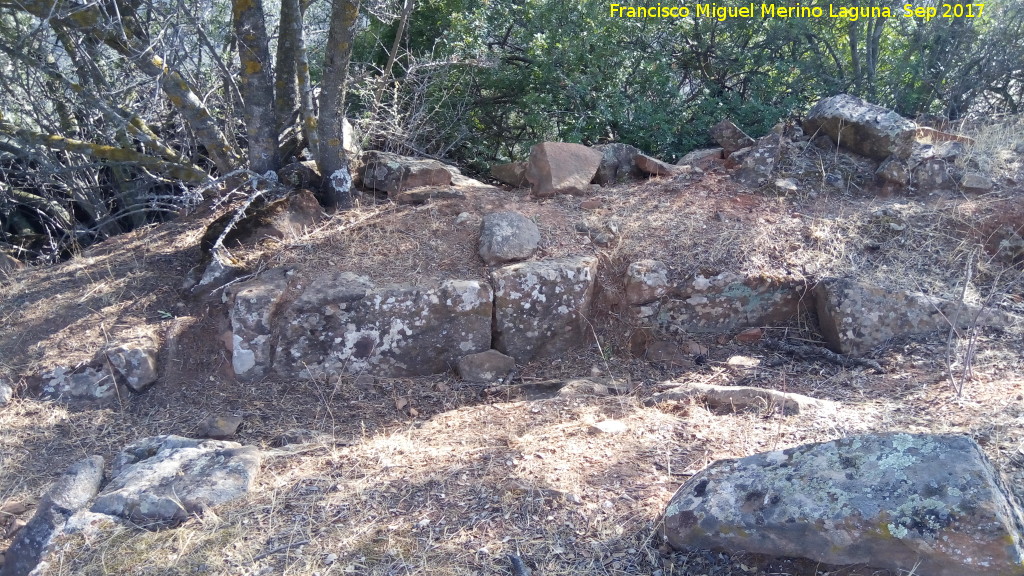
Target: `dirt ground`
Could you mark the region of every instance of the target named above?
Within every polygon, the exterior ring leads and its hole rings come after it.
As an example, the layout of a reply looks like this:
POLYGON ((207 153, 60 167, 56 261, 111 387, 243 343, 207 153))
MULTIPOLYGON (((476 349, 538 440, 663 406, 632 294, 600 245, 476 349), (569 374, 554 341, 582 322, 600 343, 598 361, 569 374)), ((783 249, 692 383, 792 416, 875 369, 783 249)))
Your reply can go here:
MULTIPOLYGON (((884 367, 884 373, 793 359, 758 344, 739 344, 731 334, 671 336, 707 347, 707 362, 666 368, 629 355, 627 341, 636 328, 619 309, 622 273, 637 258, 659 258, 678 274, 729 270, 808 279, 849 275, 890 288, 918 291, 1024 313, 1022 266, 991 254, 993 233, 1024 222, 1024 187, 1019 158, 1000 165, 997 191, 981 195, 950 193, 896 195, 871 183, 871 166, 843 153, 806 147, 782 168, 798 182, 797 190, 742 188, 718 165, 699 175, 668 177, 595 190, 591 196, 534 201, 524 190, 477 193, 418 206, 398 206, 365 196, 356 210, 334 216, 298 237, 266 241, 232 255, 253 270, 296 264, 309 272, 336 267, 367 275, 378 283, 430 284, 444 278, 485 278, 489 270, 475 254, 481 216, 497 208, 518 210, 537 221, 543 237, 539 258, 595 253, 601 260, 592 341, 582 342, 576 355, 519 367, 512 386, 471 387, 451 374, 420 378, 375 378, 371 386, 345 374, 323 381, 235 382, 221 339, 228 326, 220 294, 187 296, 182 283, 201 258, 198 244, 206 225, 224 211, 209 209, 112 239, 58 265, 22 270, 4 282, 0 296, 0 370, 17 384, 16 399, 0 410, 0 503, 24 503, 27 511, 0 519, 0 551, 10 544, 12 528, 28 518, 41 493, 71 462, 96 453, 110 459, 127 443, 155 434, 194 435, 207 414, 233 413, 244 417, 237 440, 269 451, 251 496, 163 532, 115 528, 94 539, 66 542, 45 574, 391 575, 396 574, 594 575, 887 574, 866 568, 833 568, 808 562, 665 548, 656 531, 658 516, 678 486, 715 460, 874 431, 961 433, 974 437, 1013 486, 1024 491, 1024 341, 1019 330, 987 331, 950 340, 946 333, 892 342, 869 355, 884 367), (163 343, 161 380, 147 392, 126 397, 116 409, 74 411, 37 398, 37 377, 48 369, 87 362, 105 343, 144 333, 156 333, 163 343), (837 414, 826 417, 784 416, 770 406, 744 412, 714 411, 695 401, 646 407, 643 400, 674 381, 770 387, 842 403, 837 414), (550 382, 582 377, 614 380, 627 389, 619 395, 557 397, 543 392, 550 382), (584 228, 613 231, 616 239, 606 247, 594 245, 584 228), (305 430, 309 441, 281 447, 283 434, 305 430), (623 423, 626 431, 607 434, 594 425, 609 419, 623 423), (738 355, 755 358, 759 365, 743 367, 727 361, 738 355)), ((767 336, 808 343, 822 343, 810 312, 789 325, 764 327, 767 336)))

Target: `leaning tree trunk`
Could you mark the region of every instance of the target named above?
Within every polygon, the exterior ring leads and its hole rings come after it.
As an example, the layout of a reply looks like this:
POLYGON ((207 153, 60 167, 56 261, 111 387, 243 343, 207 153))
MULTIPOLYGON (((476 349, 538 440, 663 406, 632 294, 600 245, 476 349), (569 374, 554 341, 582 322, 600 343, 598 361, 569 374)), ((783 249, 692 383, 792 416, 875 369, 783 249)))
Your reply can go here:
POLYGON ((277 130, 274 106, 273 79, 262 0, 232 0, 232 12, 241 68, 239 83, 243 99, 243 119, 248 137, 249 159, 250 169, 260 174, 280 168, 277 143, 277 130))
POLYGON ((278 136, 283 136, 291 133, 295 125, 294 120, 299 101, 299 87, 297 77, 298 51, 302 45, 302 18, 299 0, 281 0, 281 7, 277 49, 274 90, 275 94, 274 109, 278 136))
MULTIPOLYGON (((296 1, 300 2, 300 18, 294 23, 296 27, 291 31, 296 44, 296 68, 303 133, 306 138, 307 147, 313 159, 320 160, 319 139, 317 125, 317 119, 314 107, 313 90, 310 76, 308 56, 305 46, 302 27, 302 21, 310 0, 282 0, 285 2, 296 1)), ((282 36, 286 33, 282 27, 282 36)))
POLYGON ((325 199, 329 208, 348 208, 351 204, 352 176, 349 169, 349 163, 344 146, 344 99, 349 63, 354 43, 360 0, 333 0, 327 46, 331 48, 326 52, 321 92, 320 111, 318 127, 319 139, 319 150, 318 165, 324 177, 325 199))

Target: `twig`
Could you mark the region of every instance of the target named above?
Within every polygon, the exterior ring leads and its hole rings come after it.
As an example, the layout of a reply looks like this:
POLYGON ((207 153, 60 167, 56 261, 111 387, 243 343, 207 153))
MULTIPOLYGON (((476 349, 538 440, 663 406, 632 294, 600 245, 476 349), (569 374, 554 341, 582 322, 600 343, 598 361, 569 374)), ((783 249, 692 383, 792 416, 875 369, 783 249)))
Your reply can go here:
MULTIPOLYGON (((958 385, 953 374, 952 365, 952 361, 954 337, 958 335, 957 327, 960 315, 963 309, 967 290, 972 278, 975 251, 972 250, 968 258, 963 286, 957 302, 957 307, 950 322, 950 330, 947 338, 946 353, 945 357, 947 373, 952 387, 959 399, 961 397, 965 383, 963 378, 958 385)), ((965 367, 963 376, 967 376, 968 364, 965 359, 965 367)))

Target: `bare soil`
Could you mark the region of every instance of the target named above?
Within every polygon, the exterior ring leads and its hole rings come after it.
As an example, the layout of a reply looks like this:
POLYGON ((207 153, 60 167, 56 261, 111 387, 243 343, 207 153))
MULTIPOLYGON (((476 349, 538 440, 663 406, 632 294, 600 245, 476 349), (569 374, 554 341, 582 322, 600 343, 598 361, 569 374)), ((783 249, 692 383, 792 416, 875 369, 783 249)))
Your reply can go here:
MULTIPOLYGON (((222 338, 229 328, 220 291, 201 297, 185 295, 181 285, 202 257, 197 246, 207 224, 224 211, 208 209, 109 240, 58 266, 24 269, 5 281, 0 292, 0 372, 17 383, 17 399, 0 410, 0 503, 25 503, 28 511, 0 517, 0 551, 46 488, 71 462, 95 453, 111 459, 126 443, 155 434, 195 435, 204 416, 220 412, 244 416, 237 441, 269 450, 263 471, 250 497, 163 532, 115 528, 94 539, 78 538, 59 549, 45 574, 286 574, 512 574, 565 575, 887 574, 864 568, 833 568, 802 561, 665 549, 656 531, 658 516, 677 487, 713 461, 872 431, 963 433, 975 438, 1014 487, 1024 486, 1024 343, 1018 330, 978 332, 973 353, 945 333, 890 343, 870 356, 886 368, 883 373, 791 359, 761 346, 740 344, 730 334, 673 336, 681 346, 693 341, 707 349, 707 361, 666 368, 629 355, 628 338, 638 328, 621 313, 621 277, 630 261, 660 258, 678 275, 729 270, 807 279, 851 275, 886 287, 959 298, 971 265, 965 300, 1018 313, 1024 311, 1022 267, 991 253, 994 232, 1024 222, 1024 197, 1019 160, 1001 160, 997 191, 973 196, 951 193, 896 195, 873 184, 870 164, 840 152, 807 148, 787 159, 786 174, 798 182, 797 190, 742 188, 719 165, 700 175, 668 177, 594 190, 591 196, 534 201, 523 191, 482 192, 419 206, 399 206, 365 197, 361 205, 298 237, 266 241, 232 255, 254 271, 291 264, 307 272, 341 268, 368 276, 378 283, 428 284, 446 278, 486 278, 488 269, 475 253, 481 215, 496 209, 517 210, 537 221, 543 237, 539 258, 588 253, 600 256, 600 296, 592 317, 593 337, 575 355, 520 367, 511 387, 469 387, 450 374, 423 378, 375 378, 372 386, 342 373, 324 381, 235 382, 222 338), (74 411, 38 398, 38 378, 51 368, 88 362, 105 343, 151 333, 163 343, 161 380, 150 391, 125 397, 116 409, 74 411), (644 407, 643 400, 672 381, 763 386, 841 402, 837 416, 784 416, 770 406, 743 412, 714 412, 697 402, 644 407), (557 397, 526 394, 525 388, 577 377, 603 378, 625 384, 622 395, 557 397), (280 447, 280 436, 295 429, 312 431, 311 441, 280 447), (613 231, 617 239, 607 246, 596 246, 583 228, 613 231), (627 428, 620 434, 602 433, 594 424, 617 419, 627 428), (760 360, 758 367, 740 367, 726 362, 737 354, 760 360), (582 200, 601 200, 598 209, 581 210, 582 200), (950 382, 964 384, 959 398, 950 382)), ((788 325, 764 327, 769 336, 820 344, 811 313, 788 325)))

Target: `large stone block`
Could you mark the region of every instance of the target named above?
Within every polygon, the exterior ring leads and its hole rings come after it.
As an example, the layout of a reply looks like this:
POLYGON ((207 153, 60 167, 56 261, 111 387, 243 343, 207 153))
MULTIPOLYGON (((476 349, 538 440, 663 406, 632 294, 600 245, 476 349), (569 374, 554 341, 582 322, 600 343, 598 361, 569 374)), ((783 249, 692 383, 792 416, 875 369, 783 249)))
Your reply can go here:
POLYGON ((975 442, 966 436, 891 434, 857 436, 715 463, 688 480, 674 495, 665 511, 663 532, 674 548, 708 548, 730 552, 749 552, 773 556, 802 557, 833 565, 863 564, 896 572, 908 571, 931 576, 1019 576, 1024 570, 1024 551, 1021 544, 1022 516, 1018 503, 1001 482, 996 472, 975 442))
POLYGON ((272 364, 274 346, 273 335, 279 307, 288 285, 288 271, 284 269, 274 269, 255 279, 229 287, 225 297, 232 302, 230 317, 232 329, 232 364, 235 375, 241 380, 250 381, 263 377, 268 373, 272 364))
POLYGON ((598 258, 591 256, 575 256, 559 259, 515 264, 493 271, 492 277, 495 293, 494 348, 516 359, 517 363, 527 362, 535 358, 555 357, 573 348, 585 345, 589 340, 585 316, 589 313, 595 282, 598 258))
POLYGON ((639 169, 635 161, 636 156, 643 153, 639 149, 631 145, 623 143, 610 143, 596 145, 591 147, 602 154, 599 167, 591 182, 604 186, 641 178, 643 174, 639 169))
POLYGON ((362 183, 366 187, 392 194, 396 194, 403 190, 423 186, 447 186, 452 184, 452 173, 441 163, 434 160, 412 158, 379 151, 370 151, 363 155, 363 170, 362 183))
POLYGON ((674 287, 668 299, 656 307, 640 307, 641 313, 652 312, 656 325, 668 332, 693 333, 714 333, 787 321, 796 316, 807 291, 805 284, 797 279, 784 279, 747 276, 730 272, 707 277, 699 273, 674 287))
POLYGON ((991 310, 982 310, 972 305, 965 305, 961 308, 958 303, 922 294, 881 288, 846 279, 826 279, 815 285, 815 301, 821 331, 831 349, 837 353, 861 355, 892 338, 925 334, 939 330, 948 330, 955 319, 958 328, 966 328, 975 322, 984 326, 1009 326, 1021 320, 1008 314, 991 310))
POLYGON ((462 356, 491 348, 492 289, 486 282, 449 280, 434 288, 401 287, 376 288, 366 279, 343 273, 323 275, 308 284, 300 296, 283 311, 278 326, 276 355, 273 363, 278 374, 288 377, 314 378, 337 372, 357 373, 370 370, 379 375, 390 376, 424 375, 445 372, 462 356))
POLYGON ((549 197, 559 194, 569 194, 580 195, 586 192, 602 161, 602 153, 579 144, 554 142, 545 142, 533 146, 527 167, 527 178, 532 185, 532 194, 536 197, 549 197))
POLYGON ((726 156, 736 151, 754 145, 754 140, 728 119, 724 119, 711 128, 710 133, 715 142, 719 144, 725 152, 726 156))
POLYGON ((826 133, 837 144, 861 155, 880 160, 895 154, 899 158, 907 158, 912 152, 916 134, 916 124, 893 111, 847 94, 841 94, 820 100, 808 111, 803 127, 806 134, 813 135, 820 131, 826 133))

